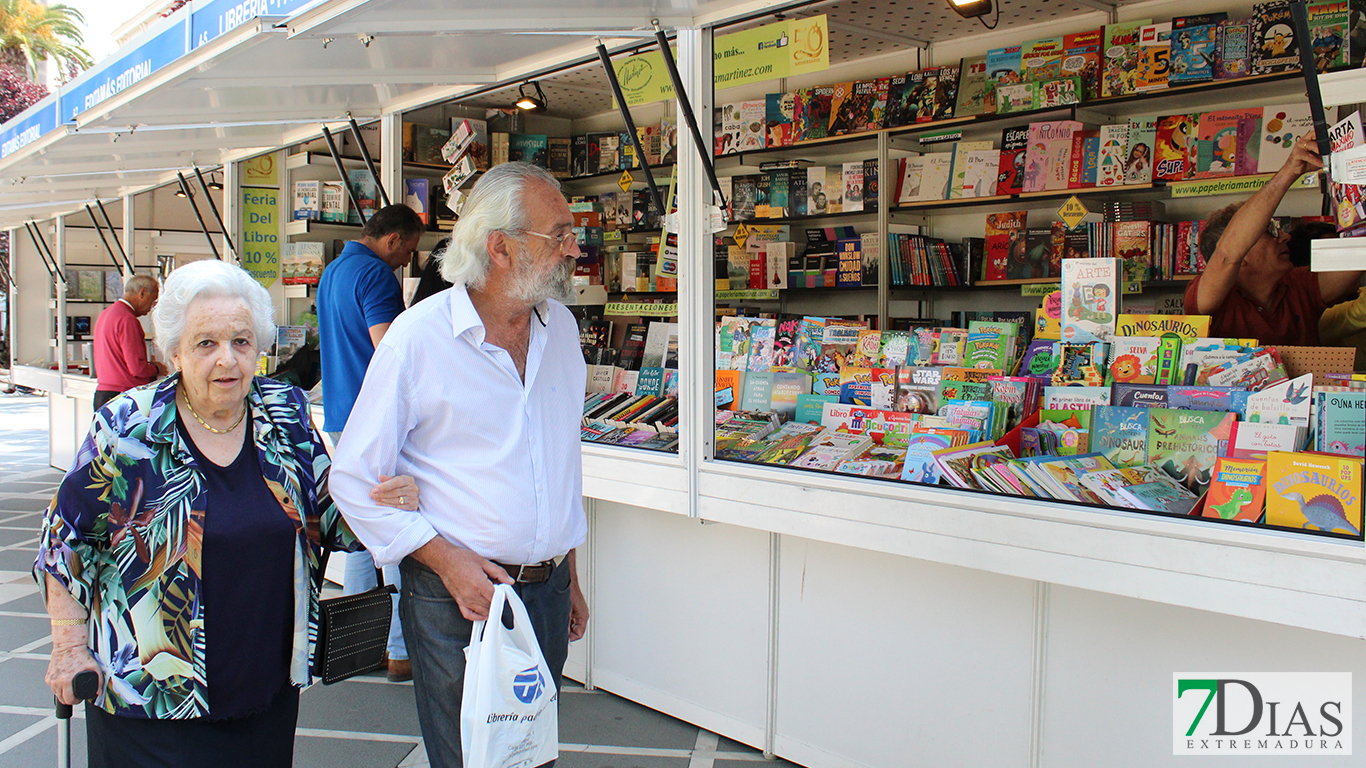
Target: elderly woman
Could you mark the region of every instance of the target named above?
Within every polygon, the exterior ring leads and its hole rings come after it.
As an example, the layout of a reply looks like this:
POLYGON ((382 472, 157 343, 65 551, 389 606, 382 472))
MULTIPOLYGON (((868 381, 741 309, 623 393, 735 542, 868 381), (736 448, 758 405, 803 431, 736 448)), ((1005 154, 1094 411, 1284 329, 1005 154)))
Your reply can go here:
MULTIPOLYGON (((309 684, 321 578, 320 547, 349 550, 359 547, 340 519, 328 493, 329 456, 312 425, 304 392, 254 374, 259 352, 275 335, 269 294, 240 268, 218 261, 198 261, 180 268, 168 278, 153 317, 158 344, 178 371, 161 382, 132 390, 103 407, 46 515, 36 570, 52 620, 53 650, 46 680, 61 701, 74 704, 71 679, 85 668, 99 671, 103 690, 86 712, 91 766, 290 766, 300 687, 309 684)), ((416 486, 409 477, 387 480, 370 494, 377 502, 416 510, 416 486)))

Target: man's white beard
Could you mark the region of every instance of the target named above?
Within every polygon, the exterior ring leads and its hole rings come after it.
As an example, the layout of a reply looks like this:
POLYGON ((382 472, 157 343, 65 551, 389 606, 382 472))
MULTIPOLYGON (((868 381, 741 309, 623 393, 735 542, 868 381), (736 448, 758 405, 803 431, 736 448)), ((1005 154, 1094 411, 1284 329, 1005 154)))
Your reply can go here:
POLYGON ((568 259, 562 259, 556 267, 541 275, 536 275, 531 258, 525 257, 518 261, 512 287, 512 292, 515 299, 529 306, 534 306, 550 298, 563 303, 571 297, 573 292, 572 280, 575 263, 568 259))

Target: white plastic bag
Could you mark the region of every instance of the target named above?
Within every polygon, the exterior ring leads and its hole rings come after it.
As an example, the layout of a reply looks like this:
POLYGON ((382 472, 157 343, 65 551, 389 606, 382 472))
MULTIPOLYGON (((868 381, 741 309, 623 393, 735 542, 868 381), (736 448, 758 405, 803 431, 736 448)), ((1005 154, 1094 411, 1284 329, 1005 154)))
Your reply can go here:
POLYGON ((475 621, 469 647, 465 648, 466 664, 461 713, 461 740, 465 768, 533 768, 558 758, 558 694, 550 671, 543 657, 525 607, 511 586, 498 583, 489 610, 489 621, 475 621), (501 620, 505 603, 511 607, 514 627, 508 630, 501 620))

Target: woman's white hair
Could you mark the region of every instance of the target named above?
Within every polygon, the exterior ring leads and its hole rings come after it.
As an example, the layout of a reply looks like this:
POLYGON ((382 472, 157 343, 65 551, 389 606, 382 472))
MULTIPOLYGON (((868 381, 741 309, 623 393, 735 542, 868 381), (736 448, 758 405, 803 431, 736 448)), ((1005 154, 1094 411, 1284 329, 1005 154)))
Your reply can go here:
POLYGON ((157 345, 168 359, 177 352, 186 324, 188 307, 198 298, 235 298, 243 300, 250 311, 257 350, 268 348, 275 337, 274 308, 268 291, 239 267, 213 258, 189 263, 174 270, 166 280, 152 316, 157 345))
POLYGON ((528 182, 540 181, 559 191, 560 183, 547 170, 527 162, 509 162, 495 166, 485 173, 475 185, 464 204, 452 232, 449 245, 440 259, 441 276, 450 283, 480 289, 484 287, 490 262, 486 246, 488 236, 494 232, 523 230, 528 226, 522 196, 528 182))

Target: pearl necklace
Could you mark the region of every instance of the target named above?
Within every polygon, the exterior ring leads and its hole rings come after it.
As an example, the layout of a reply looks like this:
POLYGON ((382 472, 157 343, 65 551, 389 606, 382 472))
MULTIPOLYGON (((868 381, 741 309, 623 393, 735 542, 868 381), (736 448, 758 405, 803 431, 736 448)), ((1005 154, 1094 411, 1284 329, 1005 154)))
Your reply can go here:
POLYGON ((215 428, 206 423, 195 411, 192 406, 187 395, 185 399, 185 403, 187 408, 191 414, 201 425, 212 433, 217 434, 227 434, 235 430, 243 421, 249 409, 245 404, 242 413, 237 420, 231 427, 221 430, 215 428))

